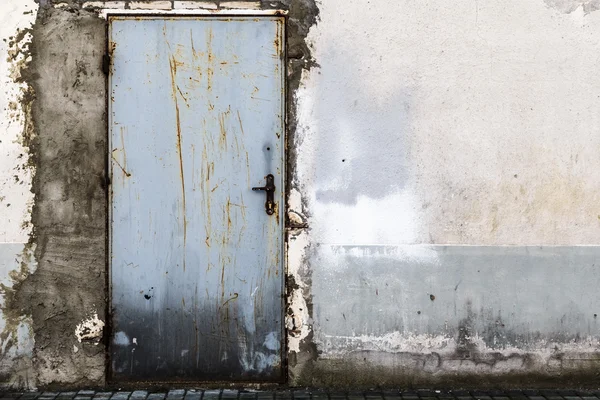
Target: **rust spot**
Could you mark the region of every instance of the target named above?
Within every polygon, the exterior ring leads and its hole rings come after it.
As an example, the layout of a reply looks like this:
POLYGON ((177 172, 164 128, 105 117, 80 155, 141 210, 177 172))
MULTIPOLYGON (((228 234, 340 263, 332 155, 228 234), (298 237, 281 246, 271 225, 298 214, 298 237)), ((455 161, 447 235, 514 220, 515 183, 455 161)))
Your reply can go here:
POLYGON ((212 87, 212 82, 214 71, 212 66, 214 59, 212 48, 213 32, 210 26, 207 33, 207 61, 208 67, 206 68, 207 76, 207 90, 211 91, 212 87))
POLYGON ((178 97, 177 93, 178 87, 176 83, 176 75, 178 62, 172 54, 169 60, 172 89, 172 96, 173 96, 176 114, 176 145, 179 161, 180 175, 182 195, 182 209, 183 231, 183 269, 185 272, 186 266, 186 252, 187 232, 186 209, 186 202, 185 185, 183 161, 182 150, 182 141, 180 117, 180 113, 178 105, 178 97))
MULTIPOLYGON (((111 154, 111 156, 117 165, 122 171, 123 173, 126 177, 130 177, 131 175, 127 170, 127 166, 126 151, 124 141, 124 132, 126 128, 122 126, 120 129, 121 147, 123 154, 123 164, 119 163, 119 162, 114 156, 114 154, 111 154)), ((113 152, 116 150, 118 149, 114 149, 113 152)))
POLYGON ((239 111, 240 110, 237 110, 237 114, 240 127, 240 132, 241 130, 242 135, 245 135, 242 123, 241 117, 239 111))
POLYGON ((193 56, 196 57, 196 51, 194 46, 193 33, 191 28, 190 31, 190 38, 192 53, 193 56))
POLYGON ((222 306, 223 307, 228 303, 233 300, 237 299, 239 296, 239 294, 238 293, 234 293, 233 296, 223 303, 222 306))
POLYGON ((225 122, 224 117, 225 119, 225 113, 220 113, 219 116, 220 133, 219 138, 219 146, 223 149, 225 149, 227 145, 227 133, 225 127, 225 122))
POLYGON ((177 89, 182 98, 186 104, 187 107, 189 108, 188 100, 187 99, 184 95, 179 86, 177 84, 177 89))
POLYGON ((127 177, 129 177, 132 175, 125 170, 125 169, 114 156, 115 155, 111 155, 113 160, 114 160, 118 167, 122 170, 123 174, 127 177))

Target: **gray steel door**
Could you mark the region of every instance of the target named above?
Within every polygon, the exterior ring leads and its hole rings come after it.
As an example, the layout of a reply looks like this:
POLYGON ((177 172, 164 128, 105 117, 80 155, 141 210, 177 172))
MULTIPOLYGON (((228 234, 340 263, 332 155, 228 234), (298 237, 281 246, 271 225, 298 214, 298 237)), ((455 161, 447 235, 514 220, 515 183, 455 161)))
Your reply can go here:
POLYGON ((111 189, 110 264, 112 317, 111 358, 112 377, 117 380, 192 381, 219 380, 274 381, 282 379, 283 323, 283 275, 284 111, 283 18, 277 17, 112 17, 109 21, 109 44, 112 55, 109 108, 111 189), (274 193, 270 216, 266 209, 266 191, 252 191, 252 187, 265 187, 268 174, 273 174, 274 193))

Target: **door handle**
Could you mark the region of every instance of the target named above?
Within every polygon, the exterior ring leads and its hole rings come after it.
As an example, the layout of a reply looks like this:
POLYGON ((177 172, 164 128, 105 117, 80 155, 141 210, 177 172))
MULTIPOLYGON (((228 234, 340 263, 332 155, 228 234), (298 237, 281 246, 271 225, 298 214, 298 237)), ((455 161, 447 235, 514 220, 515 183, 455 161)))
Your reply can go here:
POLYGON ((271 216, 274 212, 274 193, 276 188, 274 182, 274 177, 271 173, 265 177, 266 179, 266 185, 263 187, 253 187, 252 190, 255 191, 261 191, 261 190, 266 192, 266 198, 265 209, 267 214, 271 216))

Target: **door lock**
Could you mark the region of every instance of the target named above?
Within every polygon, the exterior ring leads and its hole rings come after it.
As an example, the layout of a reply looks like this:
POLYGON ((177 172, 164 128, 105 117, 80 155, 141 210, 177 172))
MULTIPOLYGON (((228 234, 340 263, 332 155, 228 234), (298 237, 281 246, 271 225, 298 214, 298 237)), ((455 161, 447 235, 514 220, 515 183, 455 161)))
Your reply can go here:
POLYGON ((271 173, 265 177, 266 179, 266 185, 263 187, 253 187, 252 190, 254 191, 258 191, 262 190, 266 192, 266 200, 265 207, 267 215, 272 215, 274 212, 275 203, 274 202, 274 193, 276 188, 274 182, 274 177, 271 173))

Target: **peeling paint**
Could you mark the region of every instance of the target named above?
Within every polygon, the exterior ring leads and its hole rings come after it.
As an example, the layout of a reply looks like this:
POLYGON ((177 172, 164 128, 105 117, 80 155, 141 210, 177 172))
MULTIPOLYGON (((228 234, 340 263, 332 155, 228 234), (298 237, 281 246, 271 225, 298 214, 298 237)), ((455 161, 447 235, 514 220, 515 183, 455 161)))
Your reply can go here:
POLYGON ((75 335, 77 339, 80 343, 83 341, 93 341, 97 345, 99 341, 102 336, 105 323, 99 319, 97 312, 85 319, 75 327, 75 335))
POLYGON ((303 271, 305 267, 306 252, 309 247, 309 235, 305 232, 301 232, 290 235, 288 242, 288 250, 287 254, 288 260, 288 289, 287 296, 288 310, 286 314, 286 328, 288 331, 288 347, 289 351, 296 352, 300 352, 300 343, 308 337, 311 329, 309 311, 305 296, 310 287, 304 282, 303 271))

